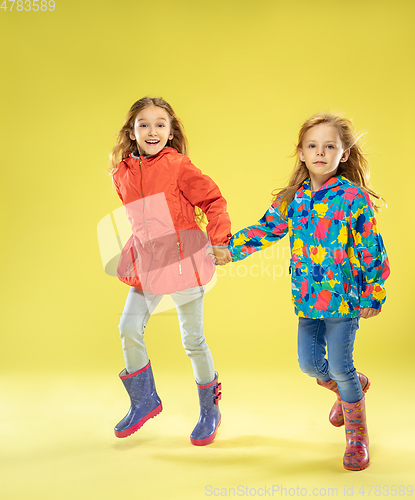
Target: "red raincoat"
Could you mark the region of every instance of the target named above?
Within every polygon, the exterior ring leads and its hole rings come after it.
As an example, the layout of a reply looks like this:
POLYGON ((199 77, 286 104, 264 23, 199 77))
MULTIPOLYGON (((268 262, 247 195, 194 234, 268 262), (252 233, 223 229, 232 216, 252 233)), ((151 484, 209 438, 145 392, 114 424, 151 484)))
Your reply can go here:
POLYGON ((146 158, 142 156, 136 158, 131 155, 122 161, 113 176, 113 181, 117 192, 125 207, 132 229, 132 235, 124 247, 118 265, 117 272, 119 279, 130 286, 156 294, 167 294, 193 287, 207 284, 214 275, 215 267, 206 252, 208 245, 227 246, 231 235, 230 220, 226 208, 226 202, 216 184, 193 165, 188 157, 178 153, 174 148, 167 147, 154 156, 146 158), (194 206, 200 207, 208 218, 207 235, 200 229, 195 221, 194 206))

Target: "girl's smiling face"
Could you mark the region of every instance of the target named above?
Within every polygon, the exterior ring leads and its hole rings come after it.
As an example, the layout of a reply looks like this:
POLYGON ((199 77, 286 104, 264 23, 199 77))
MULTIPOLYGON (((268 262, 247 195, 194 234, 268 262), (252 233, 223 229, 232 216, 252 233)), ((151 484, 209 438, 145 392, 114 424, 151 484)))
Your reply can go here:
POLYGON ((336 174, 339 163, 347 161, 349 156, 350 150, 344 150, 337 128, 332 125, 323 123, 310 128, 305 134, 301 146, 298 150, 299 157, 305 164, 309 172, 312 183, 315 189, 319 189, 328 179, 336 174))
POLYGON ((150 105, 138 113, 134 122, 134 129, 130 134, 130 138, 136 141, 140 155, 154 155, 161 151, 166 145, 168 140, 173 138, 170 122, 170 117, 166 110, 158 106, 150 105))

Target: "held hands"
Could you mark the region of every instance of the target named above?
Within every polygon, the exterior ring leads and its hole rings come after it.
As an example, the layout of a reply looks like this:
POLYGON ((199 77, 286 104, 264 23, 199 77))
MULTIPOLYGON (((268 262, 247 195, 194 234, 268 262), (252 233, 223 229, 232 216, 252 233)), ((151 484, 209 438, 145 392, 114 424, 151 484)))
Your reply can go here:
POLYGON ((360 318, 369 319, 369 318, 377 316, 381 311, 376 309, 365 307, 367 308, 364 308, 360 309, 360 318))
POLYGON ((230 253, 228 247, 217 247, 213 246, 209 248, 207 252, 211 259, 214 263, 220 265, 224 265, 230 262, 232 262, 232 258, 230 253))
POLYGON ((216 263, 220 265, 224 265, 230 262, 232 262, 232 258, 228 248, 227 247, 221 248, 216 247, 212 247, 216 260, 216 263))

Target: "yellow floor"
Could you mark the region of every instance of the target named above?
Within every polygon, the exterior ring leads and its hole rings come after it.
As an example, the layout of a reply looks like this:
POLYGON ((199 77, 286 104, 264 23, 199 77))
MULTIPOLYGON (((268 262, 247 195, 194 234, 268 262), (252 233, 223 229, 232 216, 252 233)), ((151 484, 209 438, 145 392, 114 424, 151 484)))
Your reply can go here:
POLYGON ((343 429, 332 428, 326 417, 334 397, 298 370, 290 372, 237 373, 223 371, 220 376, 223 385, 222 422, 215 443, 204 447, 193 447, 189 441, 189 435, 198 418, 196 387, 188 373, 156 373, 156 385, 164 407, 160 415, 146 423, 140 431, 124 440, 115 438, 112 427, 128 410, 127 396, 116 373, 90 374, 4 374, 0 381, 2 389, 1 416, 1 469, 0 496, 1 500, 130 499, 179 499, 267 497, 273 498, 316 496, 343 498, 362 498, 392 495, 396 484, 399 498, 410 496, 408 486, 413 484, 415 431, 412 421, 415 410, 413 391, 414 374, 394 372, 394 377, 376 370, 371 373, 372 386, 367 397, 370 438, 371 464, 367 471, 346 472, 341 465, 345 439, 343 429))

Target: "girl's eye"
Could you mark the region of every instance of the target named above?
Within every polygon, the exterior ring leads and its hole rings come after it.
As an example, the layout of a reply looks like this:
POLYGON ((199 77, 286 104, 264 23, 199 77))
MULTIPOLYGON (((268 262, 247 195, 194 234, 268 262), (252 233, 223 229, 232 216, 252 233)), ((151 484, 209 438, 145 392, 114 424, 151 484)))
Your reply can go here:
POLYGON ((332 149, 334 149, 334 146, 332 145, 328 145, 327 148, 332 149))
POLYGON ((164 124, 159 124, 158 127, 164 127, 164 124))
POLYGON ((309 147, 309 148, 313 148, 316 146, 314 144, 310 144, 309 147))
POLYGON ((143 128, 148 126, 145 124, 140 124, 140 127, 144 127, 143 128))

